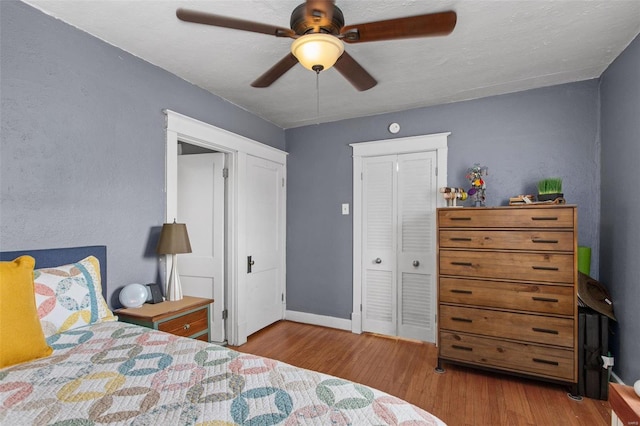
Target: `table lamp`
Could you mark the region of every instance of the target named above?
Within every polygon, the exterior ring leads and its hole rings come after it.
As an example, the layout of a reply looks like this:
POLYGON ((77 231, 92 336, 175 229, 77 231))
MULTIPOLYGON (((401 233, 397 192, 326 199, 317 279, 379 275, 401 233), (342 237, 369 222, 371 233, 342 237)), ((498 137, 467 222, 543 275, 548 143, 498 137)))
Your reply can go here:
POLYGON ((169 280, 167 281, 166 296, 169 301, 177 301, 183 298, 181 285, 178 273, 177 254, 182 253, 191 253, 192 251, 187 231, 186 224, 177 223, 174 218, 174 223, 164 223, 161 232, 157 249, 158 254, 172 254, 172 265, 169 280))

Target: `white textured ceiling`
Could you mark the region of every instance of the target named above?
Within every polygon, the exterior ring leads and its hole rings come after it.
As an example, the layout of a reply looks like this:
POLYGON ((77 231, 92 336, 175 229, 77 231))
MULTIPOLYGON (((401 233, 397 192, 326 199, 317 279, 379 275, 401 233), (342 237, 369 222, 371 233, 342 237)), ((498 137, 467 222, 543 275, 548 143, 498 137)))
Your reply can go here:
POLYGON ((320 106, 318 111, 315 73, 297 65, 268 88, 253 88, 249 84, 288 53, 291 39, 182 22, 174 16, 179 6, 288 28, 291 11, 303 0, 129 0, 26 0, 33 6, 170 72, 284 128, 294 127, 458 101, 599 77, 640 31, 640 0, 368 0, 336 0, 344 14, 346 25, 454 9, 458 16, 457 26, 450 36, 353 44, 346 45, 346 49, 379 83, 371 90, 359 93, 334 69, 323 71, 319 77, 320 106))

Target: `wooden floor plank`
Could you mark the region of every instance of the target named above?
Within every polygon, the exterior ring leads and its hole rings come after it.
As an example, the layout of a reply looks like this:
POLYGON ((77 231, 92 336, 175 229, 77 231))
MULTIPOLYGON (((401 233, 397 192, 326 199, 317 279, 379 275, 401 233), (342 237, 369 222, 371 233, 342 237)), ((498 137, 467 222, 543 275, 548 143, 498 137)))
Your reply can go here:
POLYGON ((437 348, 432 344, 367 334, 358 335, 345 331, 285 321, 281 321, 250 336, 246 344, 232 349, 279 360, 296 366, 321 372, 365 384, 406 400, 434 414, 451 426, 506 425, 514 426, 545 425, 606 426, 610 424, 610 407, 608 402, 586 398, 581 401, 574 401, 567 397, 566 388, 558 385, 447 364, 445 374, 436 373, 437 348))

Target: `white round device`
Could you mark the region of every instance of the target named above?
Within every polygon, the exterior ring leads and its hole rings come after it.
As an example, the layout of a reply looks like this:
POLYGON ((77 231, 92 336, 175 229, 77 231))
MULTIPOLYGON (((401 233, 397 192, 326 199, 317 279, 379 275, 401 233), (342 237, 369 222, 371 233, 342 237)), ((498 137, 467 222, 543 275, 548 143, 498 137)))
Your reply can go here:
POLYGON ((119 300, 124 307, 129 308, 135 308, 139 307, 143 305, 147 299, 148 295, 147 287, 141 284, 133 283, 125 286, 120 292, 119 296, 119 300))

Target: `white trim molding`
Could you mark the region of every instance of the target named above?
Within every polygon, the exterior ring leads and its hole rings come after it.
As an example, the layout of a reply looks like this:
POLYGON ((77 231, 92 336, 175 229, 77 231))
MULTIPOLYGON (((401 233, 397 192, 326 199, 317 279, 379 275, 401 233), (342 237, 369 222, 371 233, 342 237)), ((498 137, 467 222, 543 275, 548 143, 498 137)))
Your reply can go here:
MULTIPOLYGON (((240 345, 247 342, 246 325, 246 264, 246 235, 247 231, 246 216, 246 202, 242 194, 246 194, 246 157, 250 155, 266 159, 284 165, 286 179, 286 167, 287 153, 269 146, 234 133, 166 109, 166 149, 165 180, 166 202, 165 220, 170 223, 177 215, 177 172, 178 142, 183 142, 228 154, 227 167, 229 171, 228 177, 227 222, 226 226, 227 240, 227 307, 228 311, 227 328, 227 339, 230 345, 240 345)), ((286 291, 283 274, 282 292, 286 291)), ((169 271, 171 264, 167 262, 165 272, 169 271)), ((286 197, 283 202, 286 207, 286 197)))
MULTIPOLYGON (((437 159, 437 188, 447 186, 447 172, 448 138, 450 132, 409 137, 350 144, 353 149, 353 308, 351 317, 352 333, 362 333, 362 237, 362 189, 363 158, 380 156, 436 151, 437 159)), ((446 205, 443 197, 438 197, 438 207, 446 205)))
POLYGON ((290 321, 326 327, 349 331, 352 329, 351 321, 347 319, 333 317, 308 313, 288 310, 285 313, 285 319, 290 321))

